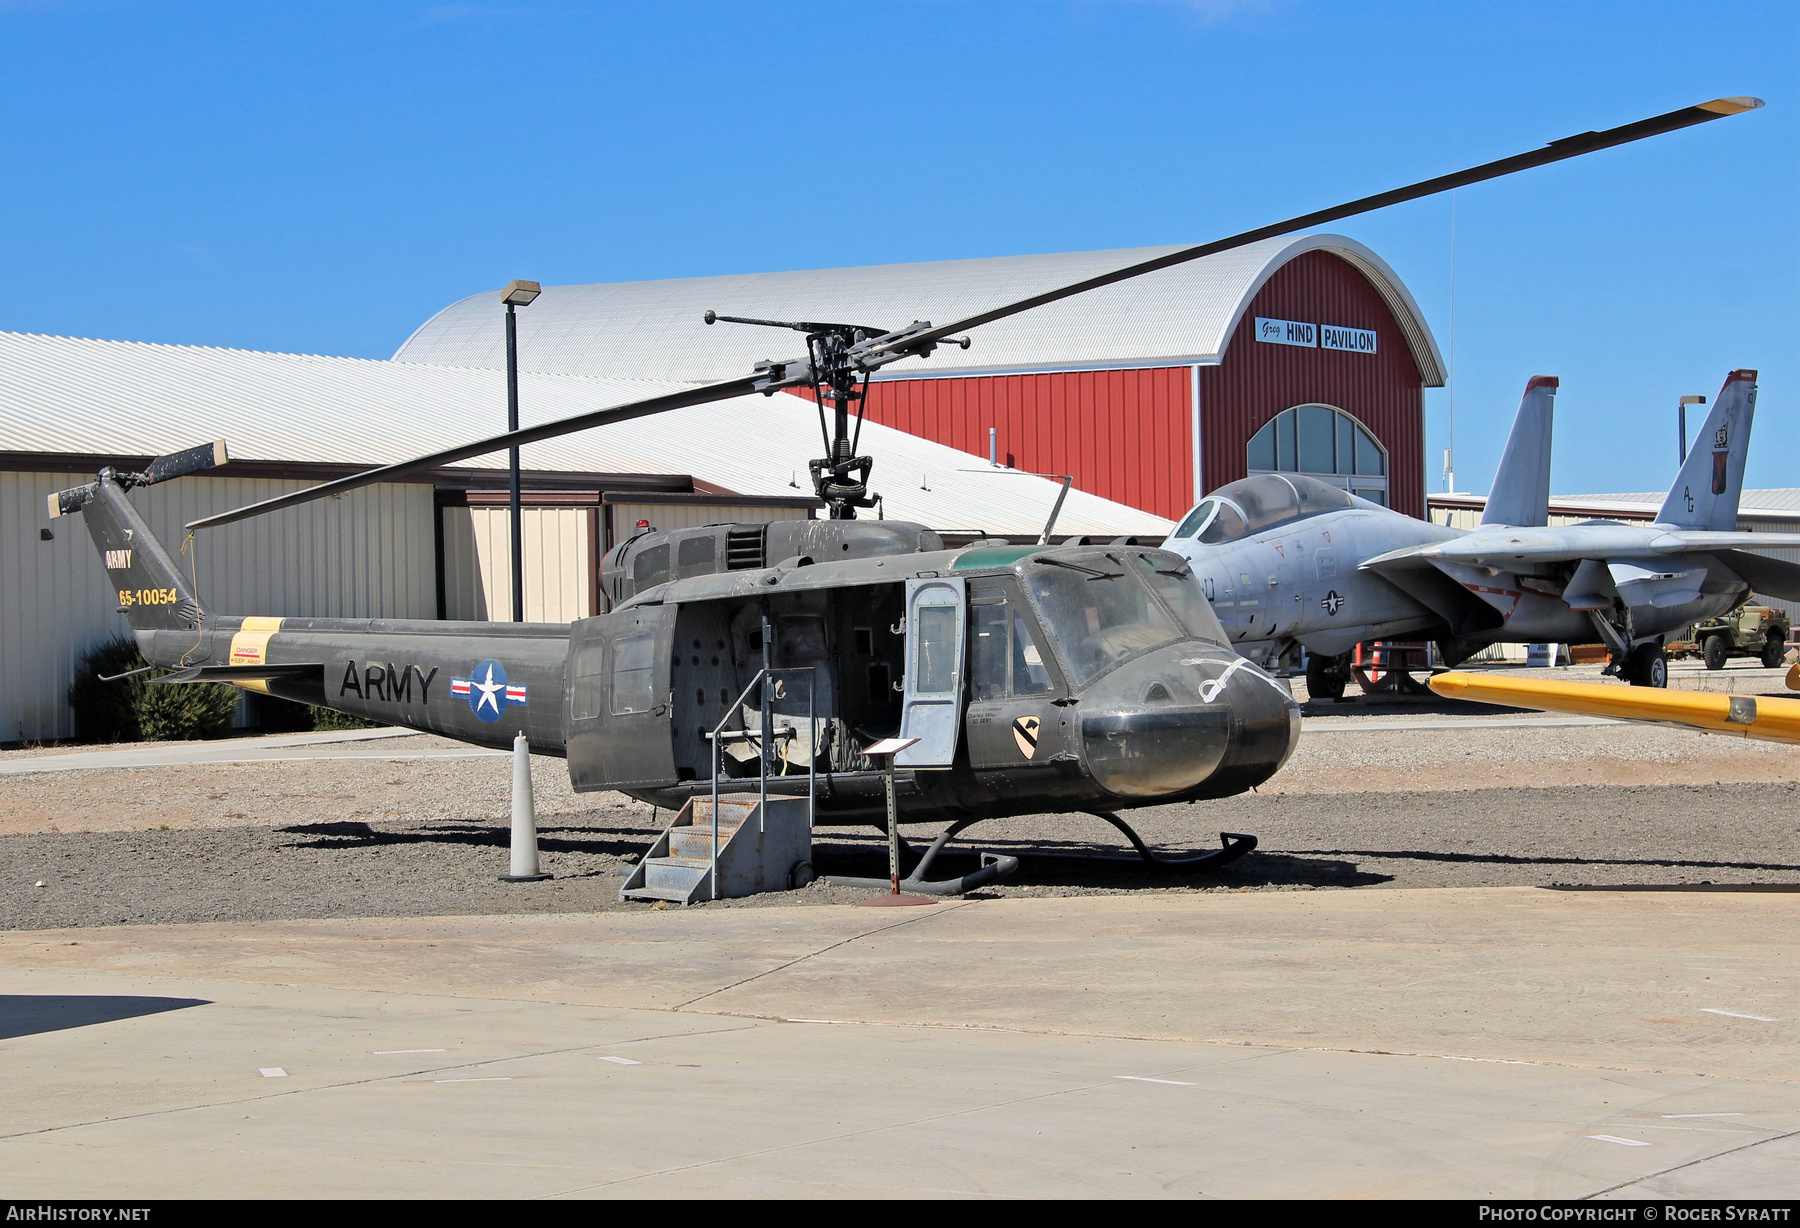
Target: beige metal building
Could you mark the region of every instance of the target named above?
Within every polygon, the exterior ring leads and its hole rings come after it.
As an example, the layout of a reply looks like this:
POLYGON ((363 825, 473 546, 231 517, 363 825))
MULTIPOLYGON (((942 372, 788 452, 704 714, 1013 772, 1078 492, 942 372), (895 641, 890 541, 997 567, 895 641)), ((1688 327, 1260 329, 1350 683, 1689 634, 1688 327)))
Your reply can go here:
MULTIPOLYGON (((203 533, 187 543, 185 522, 319 481, 497 433, 505 423, 505 377, 492 370, 0 333, 0 661, 0 744, 64 738, 75 732, 65 697, 82 651, 125 629, 80 517, 49 521, 46 496, 89 479, 102 464, 138 469, 155 455, 222 437, 234 460, 221 470, 134 493, 160 538, 192 569, 202 601, 221 612, 326 617, 505 618, 511 605, 504 453, 203 533)), ((809 516, 819 504, 798 486, 817 441, 816 408, 796 397, 744 398, 526 447, 526 618, 559 622, 600 612, 599 560, 615 538, 645 520, 657 527, 809 516)), ((1024 475, 1002 480, 970 471, 972 457, 872 424, 862 441, 879 459, 886 514, 956 531, 1034 532, 1056 496, 1057 484, 1024 475)), ((522 419, 529 425, 644 397, 680 384, 526 373, 521 376, 522 419)), ((1070 494, 1058 529, 1078 533, 1157 533, 1168 522, 1078 491, 1070 494)))

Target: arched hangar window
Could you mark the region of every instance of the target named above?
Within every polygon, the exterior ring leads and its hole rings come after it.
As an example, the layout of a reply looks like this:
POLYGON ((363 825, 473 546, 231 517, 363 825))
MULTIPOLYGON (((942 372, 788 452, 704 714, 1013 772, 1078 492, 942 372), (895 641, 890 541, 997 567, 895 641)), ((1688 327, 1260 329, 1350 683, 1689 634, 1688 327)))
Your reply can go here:
POLYGON ((1346 412, 1327 405, 1312 404, 1286 408, 1251 438, 1245 450, 1249 474, 1276 472, 1304 474, 1345 489, 1384 506, 1388 503, 1387 451, 1371 431, 1346 412))

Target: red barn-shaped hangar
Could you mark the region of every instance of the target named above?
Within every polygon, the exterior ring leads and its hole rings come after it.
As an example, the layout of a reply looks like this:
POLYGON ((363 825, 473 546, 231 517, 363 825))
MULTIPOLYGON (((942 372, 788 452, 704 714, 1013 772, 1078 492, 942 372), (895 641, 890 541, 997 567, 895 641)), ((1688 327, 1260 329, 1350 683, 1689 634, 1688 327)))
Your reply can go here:
MULTIPOLYGON (((895 364, 879 373, 868 402, 869 419, 960 449, 985 462, 992 442, 1000 463, 1031 472, 1072 474, 1081 489, 1173 520, 1206 491, 1257 470, 1310 473, 1414 515, 1425 515, 1423 388, 1444 385, 1443 362, 1419 308, 1391 268, 1367 247, 1338 235, 1274 239, 1121 283, 985 326, 972 334, 972 346, 895 364)), ((791 320, 831 320, 893 328, 921 319, 946 321, 1151 257, 1172 247, 550 288, 519 319, 521 365, 527 369, 595 376, 703 381, 739 375, 761 360, 800 352, 798 335, 739 325, 704 326, 703 312, 791 320)), ((453 304, 424 324, 395 356, 398 361, 495 368, 505 362, 497 296, 486 292, 453 304)), ((877 456, 876 488, 906 477, 883 473, 877 456)))

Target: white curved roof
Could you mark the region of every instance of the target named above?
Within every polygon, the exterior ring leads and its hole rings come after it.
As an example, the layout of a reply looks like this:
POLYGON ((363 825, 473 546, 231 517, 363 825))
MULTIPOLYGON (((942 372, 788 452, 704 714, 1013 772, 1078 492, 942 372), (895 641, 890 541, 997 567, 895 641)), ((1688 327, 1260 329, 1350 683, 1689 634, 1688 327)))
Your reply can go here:
MULTIPOLYGON (((371 360, 0 333, 0 451, 154 456, 223 437, 234 459, 367 464, 389 463, 497 433, 505 426, 506 391, 502 372, 371 360)), ((794 395, 744 397, 630 421, 526 446, 521 459, 526 470, 689 474, 737 493, 761 496, 811 495, 810 484, 799 480, 820 443, 815 405, 794 395)), ((872 422, 863 427, 861 451, 876 458, 873 488, 884 496, 884 515, 943 529, 1021 533, 1041 528, 1059 484, 1027 475, 994 476, 975 456, 872 422)), ((683 386, 672 382, 524 373, 521 378, 521 419, 525 426, 638 399, 683 386)), ((1057 524, 1059 533, 1166 534, 1169 520, 1074 489, 1057 524)), ((502 467, 502 453, 465 462, 470 467, 502 467)))
MULTIPOLYGON (((804 353, 798 334, 735 324, 703 325, 702 312, 794 320, 823 320, 893 328, 921 319, 942 323, 1178 249, 1159 247, 624 283, 546 287, 533 305, 518 312, 521 368, 574 375, 700 381, 747 374, 756 361, 804 353)), ((1175 365, 1218 362, 1252 297, 1284 263, 1307 251, 1330 251, 1368 276, 1399 322, 1427 386, 1443 386, 1443 361, 1418 307, 1393 270, 1370 249, 1344 236, 1321 234, 1271 239, 1077 296, 977 328, 970 350, 940 349, 932 358, 907 360, 885 369, 885 377, 1175 365)), ((493 290, 453 303, 424 323, 394 355, 401 362, 498 369, 504 366, 503 308, 493 290)))

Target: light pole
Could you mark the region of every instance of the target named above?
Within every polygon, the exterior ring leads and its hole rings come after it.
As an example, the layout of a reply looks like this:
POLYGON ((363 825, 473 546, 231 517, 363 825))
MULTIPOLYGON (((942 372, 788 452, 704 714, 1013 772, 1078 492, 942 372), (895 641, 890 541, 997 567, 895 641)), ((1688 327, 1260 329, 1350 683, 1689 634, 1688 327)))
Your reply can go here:
POLYGON ((1680 446, 1680 463, 1685 464, 1688 441, 1686 422, 1686 410, 1689 405, 1705 405, 1706 397, 1702 395, 1685 395, 1680 398, 1678 410, 1679 418, 1680 446))
MULTIPOLYGON (((508 429, 510 433, 519 429, 519 416, 516 308, 530 305, 541 292, 541 286, 535 281, 513 280, 502 293, 502 301, 506 307, 508 429)), ((514 622, 524 622, 522 512, 520 482, 520 451, 513 446, 509 451, 511 571, 512 585, 512 618, 514 622)))

